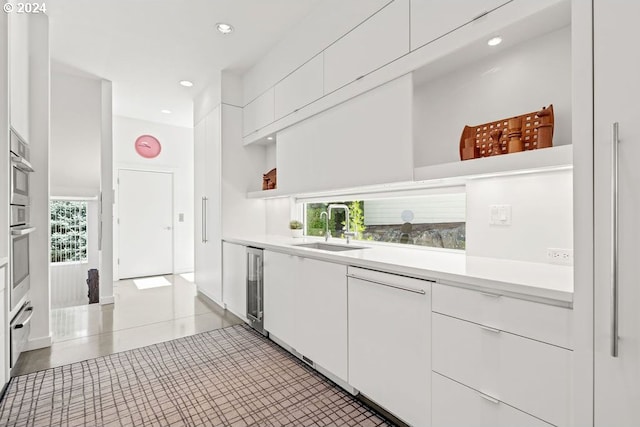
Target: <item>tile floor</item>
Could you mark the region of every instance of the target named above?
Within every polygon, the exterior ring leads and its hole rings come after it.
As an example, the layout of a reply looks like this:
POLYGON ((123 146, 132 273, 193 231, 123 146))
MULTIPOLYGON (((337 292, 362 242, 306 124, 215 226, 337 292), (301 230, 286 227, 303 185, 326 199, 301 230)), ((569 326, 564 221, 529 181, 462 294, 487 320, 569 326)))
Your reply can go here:
POLYGON ((53 342, 51 347, 22 353, 12 373, 13 377, 37 371, 149 345, 241 323, 237 317, 198 297, 195 285, 189 281, 189 275, 163 275, 172 285, 145 289, 138 289, 132 280, 122 280, 114 284, 115 305, 104 305, 94 304, 53 310, 51 322, 53 342))

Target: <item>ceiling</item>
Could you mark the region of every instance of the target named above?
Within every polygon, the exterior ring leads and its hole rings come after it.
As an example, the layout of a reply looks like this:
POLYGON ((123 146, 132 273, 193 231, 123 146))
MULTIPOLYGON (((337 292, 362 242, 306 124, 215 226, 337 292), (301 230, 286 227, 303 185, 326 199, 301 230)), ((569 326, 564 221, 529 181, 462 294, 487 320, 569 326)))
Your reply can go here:
POLYGON ((47 0, 47 13, 50 18, 50 39, 52 60, 113 82, 113 114, 181 126, 193 126, 193 98, 208 85, 216 82, 219 70, 227 69, 242 73, 263 56, 322 0, 47 0), (236 31, 229 35, 220 34, 214 26, 219 22, 232 24, 236 31), (186 88, 179 85, 179 80, 191 80, 195 87, 186 88), (171 110, 171 114, 161 113, 162 109, 171 110))

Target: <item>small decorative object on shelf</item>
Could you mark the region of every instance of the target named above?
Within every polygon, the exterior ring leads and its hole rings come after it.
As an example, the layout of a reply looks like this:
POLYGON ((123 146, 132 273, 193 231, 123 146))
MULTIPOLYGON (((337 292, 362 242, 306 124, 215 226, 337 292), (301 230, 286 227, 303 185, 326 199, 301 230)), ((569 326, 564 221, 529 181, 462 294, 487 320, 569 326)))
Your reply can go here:
POLYGON ((521 137, 522 135, 522 121, 520 117, 508 119, 508 136, 509 140, 507 146, 507 153, 510 153, 523 151, 524 147, 521 137))
POLYGON ((497 155, 551 147, 554 127, 554 121, 553 104, 548 107, 543 107, 542 110, 475 126, 465 126, 460 139, 459 150, 461 160, 466 160, 497 155))
POLYGON ((276 168, 274 168, 270 170, 270 171, 263 175, 262 191, 263 190, 267 190, 276 189, 277 187, 277 172, 276 168))
POLYGON ((303 237, 303 224, 299 221, 295 220, 291 220, 289 224, 289 228, 290 228, 292 233, 292 237, 297 238, 299 238, 303 237))

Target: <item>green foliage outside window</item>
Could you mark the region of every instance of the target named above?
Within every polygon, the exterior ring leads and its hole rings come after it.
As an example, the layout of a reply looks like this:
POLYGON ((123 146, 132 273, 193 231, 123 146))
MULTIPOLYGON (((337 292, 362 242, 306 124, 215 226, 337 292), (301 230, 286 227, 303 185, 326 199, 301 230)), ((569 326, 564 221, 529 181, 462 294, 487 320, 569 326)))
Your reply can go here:
POLYGON ((87 203, 74 201, 52 200, 50 203, 51 227, 51 262, 87 261, 87 203))

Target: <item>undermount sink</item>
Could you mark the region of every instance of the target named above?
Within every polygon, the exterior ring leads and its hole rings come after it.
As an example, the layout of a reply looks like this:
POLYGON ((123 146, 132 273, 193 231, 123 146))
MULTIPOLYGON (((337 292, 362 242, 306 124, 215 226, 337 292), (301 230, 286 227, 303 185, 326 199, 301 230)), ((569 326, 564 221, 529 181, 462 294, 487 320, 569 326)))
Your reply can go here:
POLYGON ((314 242, 312 243, 308 243, 294 244, 293 246, 309 248, 337 252, 353 250, 366 249, 368 247, 359 246, 355 246, 339 244, 335 244, 319 242, 314 242))

